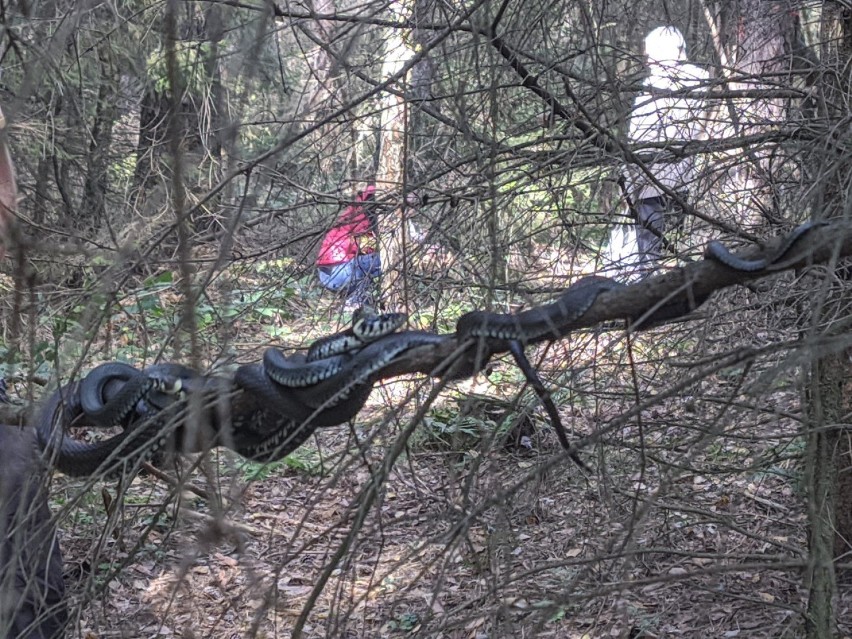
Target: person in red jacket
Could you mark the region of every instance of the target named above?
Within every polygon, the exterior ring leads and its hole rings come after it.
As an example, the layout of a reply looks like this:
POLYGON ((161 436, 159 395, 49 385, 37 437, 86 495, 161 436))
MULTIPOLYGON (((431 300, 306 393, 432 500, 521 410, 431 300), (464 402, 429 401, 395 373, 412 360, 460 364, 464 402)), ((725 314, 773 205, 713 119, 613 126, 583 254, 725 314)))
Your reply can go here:
POLYGON ((343 291, 347 297, 346 307, 358 307, 372 302, 372 280, 380 276, 381 264, 377 247, 376 222, 371 206, 367 203, 374 199, 375 185, 368 185, 364 190, 358 193, 354 203, 350 205, 341 213, 332 229, 326 234, 321 244, 316 262, 320 281, 325 288, 334 291, 343 291))

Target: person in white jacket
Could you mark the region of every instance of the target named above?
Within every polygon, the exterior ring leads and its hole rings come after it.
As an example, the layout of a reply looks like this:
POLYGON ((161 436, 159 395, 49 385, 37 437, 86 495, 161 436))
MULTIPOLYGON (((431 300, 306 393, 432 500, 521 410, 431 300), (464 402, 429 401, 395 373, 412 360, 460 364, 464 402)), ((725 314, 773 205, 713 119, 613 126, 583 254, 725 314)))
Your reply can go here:
POLYGON ((705 124, 704 100, 699 94, 706 88, 708 73, 703 69, 687 62, 685 42, 679 30, 671 25, 654 29, 645 37, 645 50, 649 72, 643 91, 635 100, 630 118, 628 136, 639 163, 625 168, 626 194, 635 224, 638 255, 638 271, 643 275, 649 274, 660 258, 665 230, 682 222, 683 215, 671 193, 685 199, 695 177, 694 156, 680 152, 683 143, 700 137, 705 124))

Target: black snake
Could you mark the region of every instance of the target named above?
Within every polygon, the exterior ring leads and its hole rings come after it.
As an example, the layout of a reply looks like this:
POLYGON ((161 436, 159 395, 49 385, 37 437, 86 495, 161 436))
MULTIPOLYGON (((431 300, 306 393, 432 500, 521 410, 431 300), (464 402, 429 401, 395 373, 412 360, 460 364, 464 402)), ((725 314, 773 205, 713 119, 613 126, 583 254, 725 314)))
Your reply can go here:
MULTIPOLYGON (((529 344, 560 338, 576 328, 583 317, 591 308, 599 295, 605 292, 622 289, 627 286, 608 277, 596 276, 587 276, 578 280, 563 291, 555 301, 515 313, 504 314, 477 310, 462 315, 456 323, 456 335, 458 339, 485 338, 529 344)), ((709 242, 705 252, 707 257, 734 270, 748 273, 771 272, 780 266, 788 255, 807 234, 828 223, 811 221, 796 227, 780 244, 778 248, 757 259, 746 259, 736 256, 717 240, 709 242)), ((644 327, 673 319, 689 312, 705 301, 701 299, 683 303, 678 299, 651 311, 643 320, 644 327)), ((636 320, 641 316, 639 313, 629 319, 636 320)))
MULTIPOLYGON (((486 339, 503 341, 544 405, 562 446, 574 462, 585 468, 568 439, 557 410, 548 392, 526 357, 524 345, 560 338, 575 329, 602 293, 625 288, 622 284, 608 277, 588 276, 582 278, 563 291, 555 301, 516 313, 505 314, 482 311, 473 311, 460 317, 456 325, 457 340, 479 344, 486 339)), ((808 222, 794 229, 779 245, 776 249, 757 259, 744 259, 733 254, 717 240, 708 244, 705 255, 731 269, 748 273, 771 272, 784 260, 802 238, 816 228, 824 226, 826 222, 808 222)), ((670 300, 646 313, 637 313, 628 320, 641 322, 640 328, 647 328, 689 313, 706 301, 709 294, 702 297, 686 292, 686 297, 670 300)))
POLYGON ((174 364, 152 366, 142 372, 128 364, 119 362, 109 362, 98 366, 80 381, 80 407, 88 419, 97 426, 110 427, 122 424, 135 411, 139 402, 158 392, 161 398, 166 395, 177 395, 181 390, 183 377, 193 376, 191 370, 174 364), (121 384, 107 397, 106 389, 117 382, 121 384))
POLYGON ((589 276, 582 278, 566 289, 555 301, 517 313, 503 314, 477 310, 462 315, 458 320, 456 326, 456 336, 460 339, 486 337, 529 344, 556 339, 565 335, 573 328, 575 323, 587 313, 601 293, 625 286, 610 278, 599 276, 589 276))
MULTIPOLYGON (((252 460, 267 461, 281 458, 302 444, 318 427, 341 424, 358 414, 385 366, 412 347, 443 342, 446 338, 423 332, 392 333, 406 320, 400 313, 356 319, 354 329, 318 341, 312 345, 314 361, 305 363, 293 387, 276 382, 263 365, 251 364, 238 367, 233 382, 201 375, 178 364, 160 364, 141 370, 115 361, 98 366, 80 381, 62 387, 49 396, 36 423, 41 446, 53 457, 56 468, 70 475, 90 475, 110 467, 129 467, 170 445, 187 452, 198 452, 204 448, 192 443, 186 427, 180 425, 167 434, 168 421, 183 412, 194 393, 203 412, 199 418, 209 429, 202 441, 209 447, 223 445, 252 460), (121 426, 125 431, 102 441, 89 444, 72 439, 64 431, 68 426, 106 427, 121 426), (306 383, 323 362, 335 361, 334 374, 322 374, 306 383), (217 410, 216 402, 227 396, 229 411, 217 410), (324 360, 316 353, 329 354, 324 360)), ((288 363, 306 361, 300 357, 286 358, 288 363)))
POLYGON ((82 388, 89 378, 63 386, 50 394, 35 422, 40 444, 56 469, 72 476, 108 475, 134 468, 141 461, 154 457, 167 448, 185 452, 198 452, 220 445, 227 446, 247 458, 259 461, 271 461, 287 454, 303 443, 313 430, 299 428, 301 421, 282 413, 265 398, 235 389, 233 383, 223 378, 202 376, 178 364, 162 364, 130 374, 126 366, 105 366, 97 368, 88 392, 82 388), (101 427, 110 420, 124 428, 123 432, 100 441, 88 443, 71 438, 65 431, 69 426, 101 427), (166 379, 183 389, 178 393, 163 392, 153 387, 131 407, 129 399, 150 383, 143 378, 150 376, 166 379), (100 388, 103 406, 97 407, 98 424, 83 408, 81 399, 85 392, 91 393, 94 388, 100 388), (193 421, 207 432, 190 432, 193 426, 185 422, 190 413, 188 406, 195 394, 200 412, 193 421), (226 399, 224 412, 219 403, 226 399), (113 415, 104 422, 103 414, 113 415))
POLYGON ((724 245, 717 241, 709 241, 704 255, 736 271, 751 273, 763 271, 771 272, 777 269, 784 259, 801 239, 813 230, 829 223, 825 221, 810 221, 796 227, 790 234, 785 237, 776 249, 758 258, 750 259, 745 259, 732 254, 724 245))
POLYGON ((400 313, 377 314, 368 307, 361 307, 354 313, 351 327, 344 331, 317 340, 311 344, 305 356, 298 354, 287 357, 278 349, 270 348, 265 351, 263 358, 263 367, 267 375, 279 385, 288 388, 306 388, 317 384, 340 374, 350 356, 374 341, 397 331, 407 321, 407 315, 400 313))
POLYGON ((164 430, 165 410, 178 401, 183 396, 179 390, 183 384, 197 378, 192 370, 176 364, 158 364, 141 371, 120 362, 111 362, 97 367, 83 380, 65 385, 52 392, 41 409, 35 421, 40 445, 59 470, 74 477, 90 475, 108 467, 133 465, 140 460, 155 455, 169 443, 164 430), (100 441, 89 443, 78 441, 68 436, 65 429, 78 426, 101 428, 119 426, 124 428, 123 432, 100 441))
MULTIPOLYGON (((201 394, 202 420, 209 425, 206 446, 224 445, 253 460, 268 461, 281 458, 302 444, 317 428, 341 424, 353 418, 363 407, 376 381, 393 374, 393 365, 412 348, 441 346, 454 337, 422 331, 396 331, 406 319, 402 314, 377 315, 364 313, 346 331, 315 341, 305 355, 285 355, 277 349, 267 349, 262 363, 239 366, 232 381, 209 377, 175 364, 156 365, 140 371, 125 364, 111 363, 97 367, 84 380, 61 387, 49 397, 36 424, 42 446, 56 458, 57 468, 71 475, 90 475, 111 461, 130 465, 170 443, 166 430, 167 418, 185 410, 190 397, 201 394), (124 431, 103 441, 89 444, 70 439, 63 430, 74 424, 92 427, 121 426, 124 431), (217 410, 217 401, 228 398, 227 411, 217 410)), ((585 467, 568 440, 551 398, 524 354, 524 346, 561 337, 578 326, 601 294, 625 286, 606 277, 588 276, 564 290, 555 301, 514 314, 474 311, 459 318, 454 339, 461 344, 495 340, 510 351, 544 404, 563 447, 577 464, 585 467)), ((777 248, 759 259, 746 259, 735 256, 717 241, 709 244, 705 255, 726 267, 747 273, 772 272, 810 231, 824 224, 812 221, 795 229, 777 248)), ((649 313, 644 320, 649 324, 679 317, 704 302, 706 298, 671 302, 649 313)), ((191 450, 201 449, 199 444, 192 444, 184 426, 178 426, 170 441, 191 450)))

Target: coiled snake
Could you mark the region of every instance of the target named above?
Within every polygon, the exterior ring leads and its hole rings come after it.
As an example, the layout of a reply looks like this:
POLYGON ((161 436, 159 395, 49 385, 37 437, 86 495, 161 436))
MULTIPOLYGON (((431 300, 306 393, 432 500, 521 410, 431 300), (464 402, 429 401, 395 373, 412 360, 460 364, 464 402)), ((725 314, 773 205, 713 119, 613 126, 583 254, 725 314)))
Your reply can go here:
POLYGON ((40 445, 59 470, 73 476, 91 475, 103 468, 117 464, 132 466, 141 459, 154 455, 168 443, 163 433, 163 410, 181 398, 183 385, 196 375, 191 369, 175 364, 159 364, 140 371, 126 364, 111 362, 97 367, 83 380, 62 386, 50 395, 37 416, 36 429, 40 445), (85 443, 70 438, 64 431, 71 426, 103 427, 122 426, 124 431, 107 439, 92 443, 85 443))
MULTIPOLYGON (((469 345, 495 342, 486 351, 509 350, 543 402, 562 444, 574 461, 585 468, 570 445, 553 402, 524 353, 524 346, 561 337, 577 327, 602 293, 624 287, 610 278, 591 276, 580 279, 552 302, 513 314, 474 311, 459 318, 454 337, 421 331, 397 331, 406 319, 403 314, 360 314, 346 331, 318 340, 308 349, 307 355, 286 356, 277 349, 267 349, 262 363, 239 366, 232 381, 202 375, 176 364, 155 365, 141 371, 116 361, 98 367, 82 380, 62 387, 49 397, 37 421, 38 439, 64 473, 88 476, 111 462, 131 464, 170 443, 165 431, 167 420, 184 411, 191 396, 201 396, 201 420, 209 426, 207 445, 225 445, 248 458, 265 461, 281 458, 303 443, 317 428, 345 423, 361 410, 376 381, 392 374, 394 363, 413 347, 441 347, 450 340, 469 345), (91 445, 68 438, 63 429, 74 424, 93 427, 122 426, 124 432, 91 445), (226 415, 215 405, 223 398, 228 400, 226 415)), ((808 233, 825 223, 811 221, 793 230, 775 250, 755 260, 737 257, 717 241, 709 243, 706 256, 731 269, 749 273, 773 272, 808 233)), ((707 297, 663 306, 643 319, 649 324, 675 318, 700 305, 707 297)), ((180 423, 171 437, 181 445, 191 440, 180 423)))
POLYGON ((346 422, 359 412, 383 370, 408 350, 419 346, 443 344, 447 338, 423 331, 395 332, 408 319, 404 314, 392 313, 380 315, 363 311, 355 315, 352 327, 346 331, 315 341, 308 350, 307 358, 296 354, 286 357, 280 350, 271 348, 264 353, 262 366, 255 365, 243 366, 236 372, 235 381, 238 386, 266 400, 280 411, 309 426, 331 426, 346 422))
POLYGON ((56 390, 46 402, 36 423, 41 446, 55 458, 55 467, 69 475, 91 475, 111 465, 131 466, 171 443, 179 448, 190 439, 181 425, 168 437, 166 431, 168 419, 185 411, 190 395, 202 393, 200 420, 209 426, 208 446, 224 445, 253 460, 270 461, 284 456, 303 443, 316 428, 344 423, 359 413, 382 369, 407 350, 420 345, 441 343, 447 339, 425 332, 392 333, 407 319, 402 314, 358 315, 350 330, 316 341, 309 350, 311 363, 300 357, 285 358, 295 385, 290 386, 274 381, 264 365, 252 364, 238 367, 233 383, 199 374, 178 364, 161 364, 141 370, 115 361, 95 367, 84 379, 56 390), (69 438, 63 431, 70 426, 106 427, 123 426, 124 432, 99 442, 85 443, 69 438), (224 419, 214 403, 228 396, 230 412, 224 419), (334 374, 321 371, 322 362, 333 362, 334 374))

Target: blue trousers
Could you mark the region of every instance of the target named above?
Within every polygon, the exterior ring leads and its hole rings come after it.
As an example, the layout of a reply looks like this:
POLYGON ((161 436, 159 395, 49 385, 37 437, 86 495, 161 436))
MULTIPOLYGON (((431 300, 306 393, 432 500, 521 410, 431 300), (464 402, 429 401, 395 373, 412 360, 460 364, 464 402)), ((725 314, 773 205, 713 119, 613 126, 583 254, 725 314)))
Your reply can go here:
POLYGON ((375 252, 358 256, 352 260, 335 265, 327 265, 318 267, 318 274, 321 284, 326 288, 333 291, 343 291, 347 297, 347 302, 360 305, 370 303, 372 279, 379 277, 381 273, 381 263, 379 254, 375 252))

